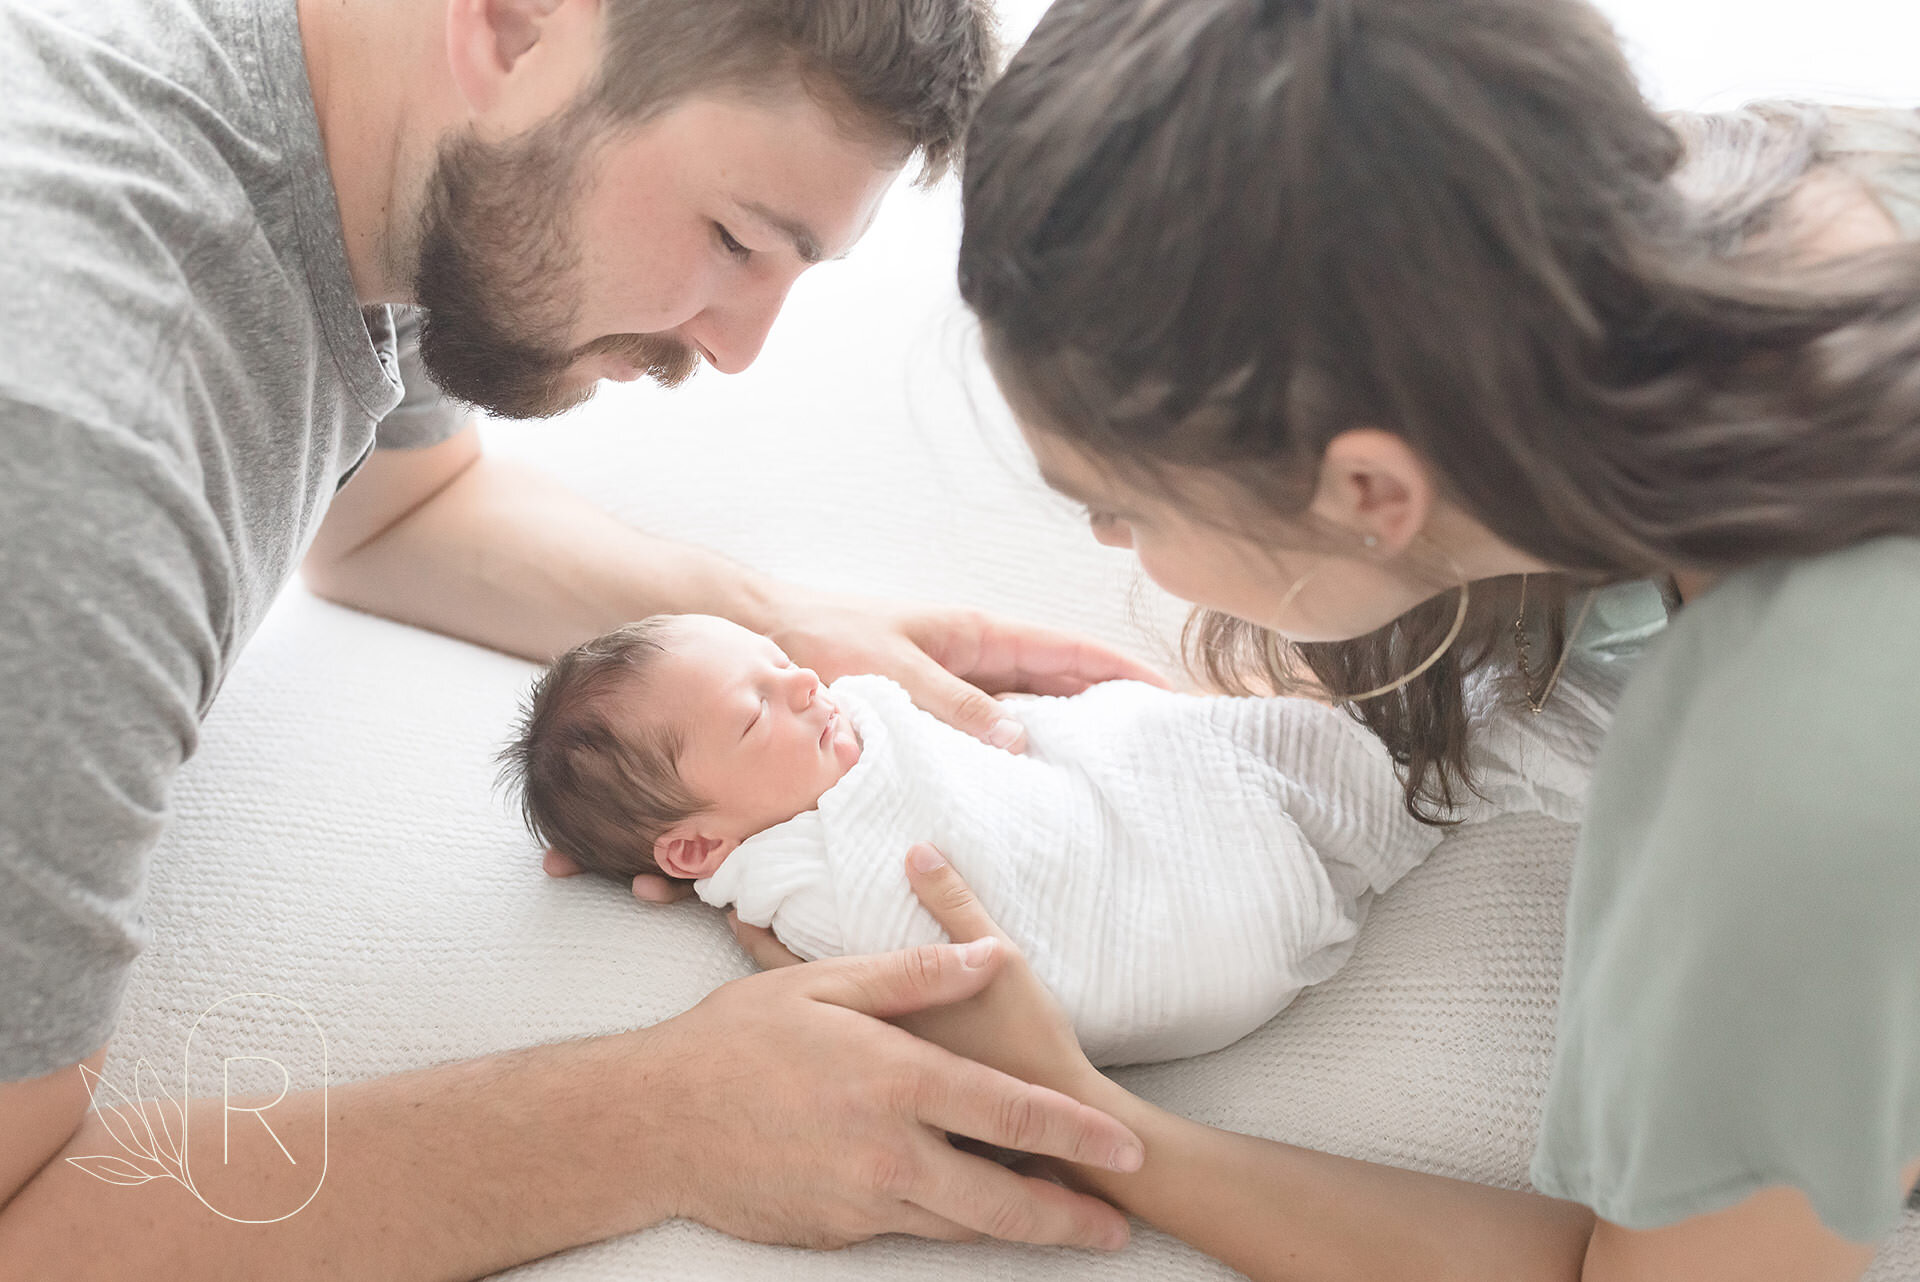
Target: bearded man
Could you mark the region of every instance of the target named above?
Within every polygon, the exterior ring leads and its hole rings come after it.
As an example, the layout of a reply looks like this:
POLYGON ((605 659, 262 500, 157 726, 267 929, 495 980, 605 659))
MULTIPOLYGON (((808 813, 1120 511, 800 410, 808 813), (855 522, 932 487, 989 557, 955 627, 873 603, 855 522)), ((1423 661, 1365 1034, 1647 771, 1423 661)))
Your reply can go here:
MULTIPOLYGON (((1061 692, 1140 669, 1089 644, 957 611, 912 611, 806 594, 701 552, 634 533, 547 481, 484 458, 467 405, 515 417, 559 413, 607 377, 682 382, 701 362, 731 373, 750 364, 798 273, 853 246, 906 163, 942 170, 991 65, 991 26, 977 0, 0 0, 0 290, 0 582, 0 1278, 466 1278, 678 1214, 757 1239, 831 1245, 886 1231, 1117 1246, 1126 1230, 1112 1208, 953 1149, 945 1133, 1075 1160, 1137 1165, 1137 1141, 1111 1118, 934 1048, 883 1020, 978 993, 1000 961, 953 947, 795 968, 728 984, 691 1012, 646 1030, 528 1050, 283 1100, 275 1119, 327 1127, 328 1177, 309 1206, 274 1225, 234 1224, 167 1180, 114 1194, 61 1157, 112 1150, 75 1065, 100 1067, 145 927, 145 863, 167 819, 169 785, 234 658, 296 567, 329 598, 539 660, 628 619, 663 611, 718 613, 768 634, 823 675, 886 671, 952 723, 1008 748, 1019 736, 980 687, 1061 692)), ((238 1143, 207 1202, 289 1178, 280 1150, 238 1143)))

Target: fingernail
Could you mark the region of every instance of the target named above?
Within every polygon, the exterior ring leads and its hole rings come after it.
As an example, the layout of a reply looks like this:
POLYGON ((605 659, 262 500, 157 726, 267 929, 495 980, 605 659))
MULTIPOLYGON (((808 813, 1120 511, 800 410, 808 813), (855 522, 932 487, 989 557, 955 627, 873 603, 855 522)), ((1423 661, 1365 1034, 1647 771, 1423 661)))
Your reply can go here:
POLYGON ((1126 1226, 1122 1225, 1107 1230, 1102 1236, 1099 1249, 1110 1251, 1117 1251, 1125 1247, 1129 1240, 1129 1234, 1126 1226))
POLYGON ((909 861, 915 871, 924 874, 937 871, 945 866, 944 858, 935 847, 921 843, 912 848, 909 853, 909 861))
POLYGON ((995 949, 996 943, 995 937, 989 935, 973 941, 961 947, 960 954, 963 965, 968 969, 979 968, 985 965, 995 949))
POLYGON ((987 741, 993 746, 1003 749, 1010 749, 1024 737, 1024 728, 1015 720, 1003 718, 994 725, 987 737, 987 741))
POLYGON ((1121 1145, 1114 1151, 1107 1164, 1111 1170, 1122 1173, 1131 1173, 1140 1169, 1144 1160, 1144 1150, 1137 1144, 1129 1142, 1121 1145))

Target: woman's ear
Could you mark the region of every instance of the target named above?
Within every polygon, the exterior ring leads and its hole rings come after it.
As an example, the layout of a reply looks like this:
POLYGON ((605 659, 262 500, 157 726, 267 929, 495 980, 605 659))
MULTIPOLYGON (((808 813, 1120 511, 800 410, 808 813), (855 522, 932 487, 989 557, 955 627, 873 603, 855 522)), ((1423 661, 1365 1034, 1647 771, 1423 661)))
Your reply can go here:
POLYGON ((1329 442, 1322 460, 1317 487, 1309 512, 1339 529, 1350 531, 1360 540, 1372 539, 1382 555, 1396 555, 1425 527, 1435 501, 1430 467, 1400 436, 1377 428, 1354 428, 1341 433, 1329 442))
POLYGON ((671 829, 656 841, 653 852, 655 863, 670 876, 690 880, 697 880, 711 876, 739 843, 737 839, 716 837, 698 833, 688 823, 671 829))

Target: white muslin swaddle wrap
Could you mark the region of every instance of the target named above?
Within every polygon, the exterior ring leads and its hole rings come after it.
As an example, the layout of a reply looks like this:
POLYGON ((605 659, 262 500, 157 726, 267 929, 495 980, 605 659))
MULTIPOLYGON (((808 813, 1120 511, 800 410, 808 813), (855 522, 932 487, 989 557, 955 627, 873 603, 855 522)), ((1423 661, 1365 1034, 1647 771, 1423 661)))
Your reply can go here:
POLYGON ((1029 735, 1025 756, 987 746, 914 707, 904 690, 883 676, 851 676, 829 687, 864 741, 860 758, 811 810, 747 840, 695 889, 708 904, 734 907, 743 921, 769 927, 804 959, 892 950, 945 938, 905 880, 904 856, 911 843, 930 840, 941 849, 1066 1009, 1090 1058, 1100 1066, 1184 1057, 1221 1048, 1262 1025, 1305 987, 1331 976, 1349 954, 1369 901, 1427 855, 1443 834, 1408 817, 1394 769, 1381 744, 1341 712, 1304 700, 1183 696, 1135 682, 1108 682, 1075 697, 1022 700, 1016 713, 1029 735))

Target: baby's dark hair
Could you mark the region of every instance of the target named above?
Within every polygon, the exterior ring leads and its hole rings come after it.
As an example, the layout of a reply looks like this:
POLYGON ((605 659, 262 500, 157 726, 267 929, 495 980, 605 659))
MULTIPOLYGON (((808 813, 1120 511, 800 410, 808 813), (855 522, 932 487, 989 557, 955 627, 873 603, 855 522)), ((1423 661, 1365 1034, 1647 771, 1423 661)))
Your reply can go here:
POLYGON ((624 883, 640 872, 661 872, 653 857, 655 842, 670 828, 708 807, 681 782, 676 764, 684 742, 679 729, 660 723, 620 730, 612 713, 617 696, 639 697, 658 657, 666 652, 665 635, 673 624, 668 616, 656 616, 612 630, 561 655, 537 681, 521 713, 516 739, 499 754, 502 784, 517 794, 526 824, 540 842, 568 854, 583 869, 624 883))

